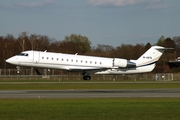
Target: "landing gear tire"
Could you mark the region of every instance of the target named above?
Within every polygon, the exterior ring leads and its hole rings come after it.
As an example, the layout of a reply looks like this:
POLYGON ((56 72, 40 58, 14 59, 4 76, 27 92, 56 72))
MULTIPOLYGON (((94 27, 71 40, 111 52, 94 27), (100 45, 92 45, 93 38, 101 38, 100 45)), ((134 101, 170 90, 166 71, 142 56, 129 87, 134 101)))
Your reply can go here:
POLYGON ((83 79, 86 80, 90 80, 91 78, 91 76, 83 76, 83 79))

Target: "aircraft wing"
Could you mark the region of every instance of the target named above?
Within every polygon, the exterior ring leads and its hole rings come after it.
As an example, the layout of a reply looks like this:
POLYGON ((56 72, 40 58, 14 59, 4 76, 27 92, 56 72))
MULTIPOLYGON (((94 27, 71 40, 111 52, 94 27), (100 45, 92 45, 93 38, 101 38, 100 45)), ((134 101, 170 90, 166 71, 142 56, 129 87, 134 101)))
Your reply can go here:
POLYGON ((93 73, 103 71, 108 69, 110 68, 98 67, 86 67, 88 66, 84 67, 79 67, 69 66, 69 70, 74 71, 85 71, 89 73, 93 73))

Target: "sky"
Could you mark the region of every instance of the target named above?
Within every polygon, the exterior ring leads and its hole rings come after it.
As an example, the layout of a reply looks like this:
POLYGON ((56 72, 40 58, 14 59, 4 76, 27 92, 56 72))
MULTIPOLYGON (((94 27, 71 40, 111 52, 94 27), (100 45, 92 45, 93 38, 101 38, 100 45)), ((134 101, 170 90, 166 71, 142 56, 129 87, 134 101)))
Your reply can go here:
POLYGON ((162 35, 166 38, 169 37, 180 36, 180 0, 0 0, 0 36, 5 36, 8 34, 12 34, 16 39, 22 32, 26 32, 30 35, 33 34, 42 35, 46 35, 53 39, 60 40, 64 40, 65 36, 70 36, 71 34, 75 34, 84 36, 88 37, 94 47, 99 44, 103 44, 112 46, 116 47, 122 44, 146 44, 148 43, 155 44, 162 35))

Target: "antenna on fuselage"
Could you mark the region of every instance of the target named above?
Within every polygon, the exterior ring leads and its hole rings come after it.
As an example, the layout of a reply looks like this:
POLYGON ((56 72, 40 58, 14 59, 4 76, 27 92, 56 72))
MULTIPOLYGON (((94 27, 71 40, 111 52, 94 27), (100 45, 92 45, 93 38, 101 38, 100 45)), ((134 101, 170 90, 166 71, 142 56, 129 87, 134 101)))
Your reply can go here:
POLYGON ((43 51, 46 52, 47 52, 47 50, 43 51))
POLYGON ((78 53, 74 54, 77 55, 78 55, 78 53))

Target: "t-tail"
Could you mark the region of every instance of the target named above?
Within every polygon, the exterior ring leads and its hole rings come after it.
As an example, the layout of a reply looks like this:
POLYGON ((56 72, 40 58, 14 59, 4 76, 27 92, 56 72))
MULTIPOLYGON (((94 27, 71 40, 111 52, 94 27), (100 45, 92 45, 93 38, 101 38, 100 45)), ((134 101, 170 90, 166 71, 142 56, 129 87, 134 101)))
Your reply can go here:
POLYGON ((153 46, 148 50, 140 57, 136 60, 134 61, 136 64, 136 66, 139 71, 140 73, 140 71, 144 72, 148 72, 152 71, 155 67, 157 62, 167 48, 159 46, 153 46))

